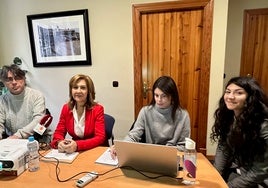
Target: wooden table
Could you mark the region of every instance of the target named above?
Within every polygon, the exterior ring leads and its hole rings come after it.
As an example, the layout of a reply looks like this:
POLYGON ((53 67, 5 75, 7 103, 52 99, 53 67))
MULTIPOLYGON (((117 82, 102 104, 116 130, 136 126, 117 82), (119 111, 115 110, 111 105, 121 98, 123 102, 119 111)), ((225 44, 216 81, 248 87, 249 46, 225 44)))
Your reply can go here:
MULTIPOLYGON (((228 188, 221 176, 203 154, 198 153, 197 158, 197 173, 196 184, 189 186, 183 185, 178 181, 174 179, 166 177, 155 179, 149 179, 132 170, 121 169, 119 168, 99 177, 85 187, 118 188, 122 187, 125 188, 140 188, 144 187, 157 188, 184 187, 207 188, 228 188)), ((56 177, 56 162, 50 162, 40 161, 40 171, 35 172, 24 171, 19 177, 9 176, 0 176, 0 187, 7 188, 9 187, 14 188, 58 188, 65 187, 63 188, 75 187, 76 180, 84 175, 81 175, 74 179, 64 182, 59 182, 56 177)), ((80 172, 87 171, 95 171, 101 174, 116 167, 113 166, 98 164, 94 161, 108 148, 104 147, 99 147, 88 151, 82 152, 79 155, 71 164, 60 163, 59 166, 60 171, 59 175, 59 179, 62 180, 66 179, 80 172)))

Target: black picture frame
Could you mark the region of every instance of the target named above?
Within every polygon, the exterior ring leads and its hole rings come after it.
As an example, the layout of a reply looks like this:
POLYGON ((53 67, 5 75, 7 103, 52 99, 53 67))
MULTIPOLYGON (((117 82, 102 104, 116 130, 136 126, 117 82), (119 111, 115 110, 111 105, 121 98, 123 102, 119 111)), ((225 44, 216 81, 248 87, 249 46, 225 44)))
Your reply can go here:
POLYGON ((90 36, 89 34, 88 9, 82 9, 80 10, 64 11, 60 12, 48 13, 31 15, 27 15, 27 21, 28 25, 31 49, 32 53, 33 65, 35 67, 63 66, 91 65, 90 36))

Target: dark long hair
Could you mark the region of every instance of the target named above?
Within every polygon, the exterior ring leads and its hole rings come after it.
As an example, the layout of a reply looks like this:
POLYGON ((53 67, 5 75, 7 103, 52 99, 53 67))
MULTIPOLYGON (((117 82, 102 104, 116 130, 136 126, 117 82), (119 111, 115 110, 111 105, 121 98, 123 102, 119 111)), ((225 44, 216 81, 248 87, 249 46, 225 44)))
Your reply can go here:
POLYGON ((232 149, 235 158, 239 160, 241 165, 246 163, 250 165, 256 156, 261 156, 265 151, 265 143, 264 139, 260 137, 260 132, 261 126, 264 120, 268 118, 268 100, 267 96, 262 89, 258 83, 254 78, 250 77, 235 77, 230 79, 225 88, 226 89, 230 84, 234 84, 244 89, 247 93, 247 97, 242 112, 238 116, 234 118, 234 114, 233 110, 229 110, 226 106, 224 99, 224 93, 219 101, 218 108, 214 114, 215 122, 212 128, 212 132, 210 137, 212 141, 226 142, 232 149), (231 128, 233 123, 235 123, 235 128, 231 128))
POLYGON ((179 93, 175 82, 171 77, 167 76, 161 76, 154 82, 152 90, 152 99, 150 103, 150 105, 155 105, 156 102, 154 96, 154 92, 156 88, 157 88, 164 92, 167 96, 171 96, 172 112, 172 118, 174 121, 176 112, 177 109, 181 109, 179 97, 179 93))

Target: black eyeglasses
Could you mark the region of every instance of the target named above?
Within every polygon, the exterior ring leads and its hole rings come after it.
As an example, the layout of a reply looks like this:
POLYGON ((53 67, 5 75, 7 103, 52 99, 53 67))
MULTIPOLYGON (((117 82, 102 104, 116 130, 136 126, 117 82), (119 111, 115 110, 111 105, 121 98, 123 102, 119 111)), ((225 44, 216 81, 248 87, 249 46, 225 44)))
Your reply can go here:
POLYGON ((16 76, 14 77, 9 77, 5 79, 6 80, 4 81, 9 83, 14 81, 15 79, 15 81, 19 81, 23 79, 22 77, 16 76))

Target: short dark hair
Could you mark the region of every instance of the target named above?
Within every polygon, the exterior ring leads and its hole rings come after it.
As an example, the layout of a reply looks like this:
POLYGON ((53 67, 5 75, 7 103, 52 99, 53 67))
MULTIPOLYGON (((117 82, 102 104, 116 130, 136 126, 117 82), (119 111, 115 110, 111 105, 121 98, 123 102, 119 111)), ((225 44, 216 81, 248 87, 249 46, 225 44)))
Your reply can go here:
POLYGON ((6 65, 2 67, 0 74, 0 78, 2 81, 6 81, 8 78, 8 72, 10 72, 15 76, 13 77, 17 77, 21 79, 25 79, 25 72, 19 67, 15 64, 10 64, 12 65, 6 65))

